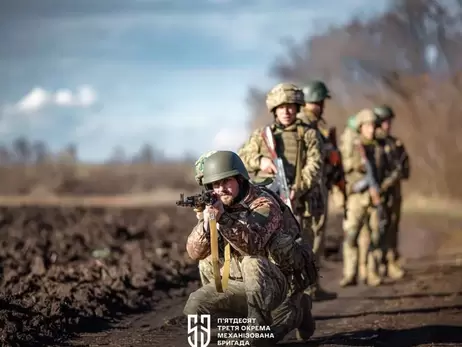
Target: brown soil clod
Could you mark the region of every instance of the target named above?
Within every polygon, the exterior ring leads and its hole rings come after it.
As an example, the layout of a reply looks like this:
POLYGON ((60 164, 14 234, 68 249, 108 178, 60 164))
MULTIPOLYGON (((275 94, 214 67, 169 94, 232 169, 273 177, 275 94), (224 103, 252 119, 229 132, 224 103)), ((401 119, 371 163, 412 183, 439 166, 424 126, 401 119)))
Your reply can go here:
POLYGON ((48 345, 64 339, 79 331, 99 330, 105 328, 110 320, 124 314, 149 308, 166 295, 174 295, 177 288, 187 287, 188 281, 198 280, 196 265, 181 254, 187 234, 183 233, 184 228, 180 223, 193 223, 195 217, 191 211, 170 209, 136 210, 110 210, 104 209, 23 207, 23 208, 0 208, 0 264, 1 268, 0 321, 0 346, 31 346, 48 345), (180 215, 176 218, 170 218, 173 212, 180 215))

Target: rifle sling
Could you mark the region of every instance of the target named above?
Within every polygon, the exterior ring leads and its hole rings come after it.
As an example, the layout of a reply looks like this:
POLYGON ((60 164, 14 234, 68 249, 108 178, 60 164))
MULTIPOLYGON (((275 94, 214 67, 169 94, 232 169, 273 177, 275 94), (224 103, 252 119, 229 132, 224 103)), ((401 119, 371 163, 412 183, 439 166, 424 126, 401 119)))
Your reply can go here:
POLYGON ((227 289, 230 271, 230 245, 225 240, 225 259, 223 273, 223 279, 221 279, 220 270, 219 255, 218 240, 218 236, 216 220, 212 215, 209 222, 210 232, 211 251, 213 271, 215 286, 218 292, 223 292, 227 289))
POLYGON ((298 133, 297 142, 297 147, 296 166, 295 187, 296 190, 299 190, 301 187, 301 173, 302 153, 302 143, 304 135, 304 130, 302 126, 297 126, 297 135, 298 133))

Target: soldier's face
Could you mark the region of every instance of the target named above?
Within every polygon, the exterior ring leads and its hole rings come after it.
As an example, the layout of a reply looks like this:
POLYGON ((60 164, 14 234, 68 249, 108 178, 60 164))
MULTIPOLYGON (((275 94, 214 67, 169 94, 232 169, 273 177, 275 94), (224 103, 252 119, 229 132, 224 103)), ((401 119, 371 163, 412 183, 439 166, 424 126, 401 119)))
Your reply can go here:
POLYGON ((239 184, 236 178, 233 177, 217 181, 212 184, 214 193, 217 194, 224 205, 231 205, 234 199, 238 196, 239 190, 239 184))
POLYGON ((373 139, 375 130, 375 126, 374 123, 366 123, 361 126, 361 135, 365 138, 370 140, 373 139))
POLYGON ((391 127, 391 122, 388 120, 386 120, 381 123, 381 128, 387 133, 392 129, 390 129, 391 127))
POLYGON ((284 104, 277 107, 275 111, 277 120, 282 124, 282 125, 287 126, 291 124, 295 121, 297 112, 297 105, 295 104, 284 104))
POLYGON ((305 108, 315 114, 317 118, 320 118, 322 115, 324 111, 324 101, 317 103, 306 103, 305 108))

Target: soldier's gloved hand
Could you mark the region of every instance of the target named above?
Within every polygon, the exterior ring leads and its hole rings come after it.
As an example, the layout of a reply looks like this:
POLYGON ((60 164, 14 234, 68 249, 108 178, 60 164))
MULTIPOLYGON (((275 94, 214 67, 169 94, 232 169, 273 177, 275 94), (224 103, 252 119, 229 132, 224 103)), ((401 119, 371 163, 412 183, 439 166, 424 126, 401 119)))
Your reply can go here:
POLYGON ((207 206, 204 212, 204 223, 207 217, 207 225, 210 218, 210 214, 214 214, 216 222, 217 220, 218 222, 220 218, 224 211, 224 207, 222 201, 218 199, 213 205, 211 205, 207 206))
POLYGON ((204 215, 203 210, 196 208, 194 208, 194 213, 195 211, 197 220, 200 220, 204 218, 204 215))
POLYGON ((203 216, 203 223, 204 231, 207 233, 209 233, 209 227, 210 215, 207 209, 202 212, 203 216))
POLYGON ((269 174, 276 173, 277 171, 277 169, 272 160, 266 157, 261 157, 260 164, 260 170, 269 174))

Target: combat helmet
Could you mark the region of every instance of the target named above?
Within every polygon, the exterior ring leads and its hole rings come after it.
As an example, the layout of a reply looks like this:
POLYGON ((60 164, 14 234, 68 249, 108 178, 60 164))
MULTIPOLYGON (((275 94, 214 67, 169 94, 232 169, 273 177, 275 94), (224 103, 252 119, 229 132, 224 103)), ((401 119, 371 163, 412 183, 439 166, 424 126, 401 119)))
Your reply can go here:
POLYGON ((240 175, 247 181, 251 180, 250 179, 248 172, 244 164, 239 156, 235 153, 231 151, 217 151, 209 156, 204 162, 203 171, 202 183, 205 185, 227 178, 240 175))
POLYGON ((359 131, 362 125, 367 123, 371 123, 375 124, 377 119, 377 117, 374 112, 370 109, 364 109, 359 112, 358 113, 355 118, 356 120, 356 129, 359 133, 359 131))
POLYGON ((387 105, 380 105, 382 106, 375 107, 373 111, 377 117, 379 121, 383 121, 387 120, 392 119, 396 116, 395 115, 391 107, 387 105))
POLYGON ((217 152, 218 151, 214 150, 203 154, 199 158, 195 163, 195 179, 198 184, 202 186, 203 185, 202 180, 203 176, 204 164, 205 160, 213 154, 217 152))
POLYGON ((305 104, 303 92, 300 88, 293 84, 289 83, 281 83, 272 88, 270 92, 267 94, 266 103, 268 109, 271 113, 279 106, 285 104, 296 104, 302 106, 306 105, 305 104))
POLYGON ((326 99, 330 99, 331 97, 330 92, 324 82, 317 80, 315 80, 310 83, 303 88, 303 91, 306 103, 317 103, 322 101, 326 99))
POLYGON ((356 130, 356 115, 353 115, 349 117, 347 121, 347 127, 353 130, 356 130))

